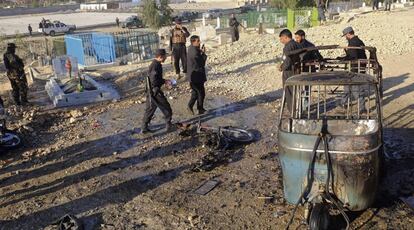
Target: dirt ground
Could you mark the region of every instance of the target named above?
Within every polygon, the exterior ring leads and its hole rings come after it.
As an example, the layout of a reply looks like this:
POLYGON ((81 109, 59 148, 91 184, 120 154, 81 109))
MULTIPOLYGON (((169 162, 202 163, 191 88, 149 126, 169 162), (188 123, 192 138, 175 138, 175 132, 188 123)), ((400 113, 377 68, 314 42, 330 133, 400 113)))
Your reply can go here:
MULTIPOLYGON (((42 88, 43 80, 37 80, 31 88, 31 99, 36 105, 22 111, 10 105, 10 127, 18 130, 24 138, 25 147, 0 155, 0 229, 55 229, 51 224, 67 213, 76 215, 86 225, 86 229, 284 229, 294 206, 286 203, 283 197, 282 174, 278 157, 277 132, 278 117, 281 95, 281 78, 275 63, 273 49, 277 44, 260 45, 259 58, 251 61, 244 52, 238 52, 242 60, 237 66, 231 57, 219 57, 219 52, 239 46, 235 43, 212 52, 208 68, 210 80, 207 84, 206 114, 199 116, 191 116, 186 113, 185 107, 191 92, 186 83, 179 84, 177 88, 165 91, 174 110, 174 122, 200 122, 214 126, 237 126, 248 129, 253 129, 260 133, 260 139, 248 145, 235 147, 225 159, 211 171, 195 172, 190 169, 209 151, 198 137, 181 137, 178 131, 167 133, 163 130, 162 114, 158 111, 152 124, 160 130, 151 135, 141 135, 139 129, 145 106, 142 79, 147 64, 110 68, 93 73, 98 81, 110 83, 120 91, 122 99, 117 101, 64 109, 51 109, 42 88), (206 195, 199 195, 194 192, 203 182, 214 179, 220 181, 219 185, 206 195), (268 203, 259 197, 273 197, 268 203)), ((352 222, 351 229, 414 229, 414 211, 399 199, 414 195, 414 109, 412 101, 414 97, 414 79, 413 52, 402 52, 402 54, 379 53, 380 61, 384 68, 384 89, 383 108, 387 174, 380 188, 373 207, 361 212, 349 213, 352 222)), ((299 225, 303 220, 303 208, 299 208, 292 228, 307 229, 299 225)), ((344 229, 344 223, 339 220, 331 229, 344 229)), ((171 76, 171 65, 166 63, 167 78, 171 76)))

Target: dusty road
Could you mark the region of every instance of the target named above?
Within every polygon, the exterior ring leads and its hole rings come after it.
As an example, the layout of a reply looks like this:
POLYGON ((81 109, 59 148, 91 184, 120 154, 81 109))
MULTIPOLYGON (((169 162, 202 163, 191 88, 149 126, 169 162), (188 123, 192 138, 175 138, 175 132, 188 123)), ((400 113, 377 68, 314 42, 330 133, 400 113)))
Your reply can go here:
POLYGON ((28 33, 27 28, 30 23, 34 31, 37 31, 38 25, 43 18, 53 20, 51 21, 57 20, 69 25, 75 24, 78 27, 96 25, 94 24, 114 23, 117 16, 122 22, 128 17, 132 15, 131 13, 107 13, 85 12, 80 12, 78 13, 74 13, 68 14, 62 13, 58 14, 36 15, 23 15, 16 17, 0 17, 0 34, 12 35, 18 33, 28 33))
MULTIPOLYGON (((209 112, 199 117, 192 117, 185 113, 185 106, 190 94, 187 84, 180 84, 176 90, 167 91, 173 108, 175 121, 195 122, 199 120, 206 124, 238 126, 259 131, 261 139, 249 145, 237 147, 213 170, 206 172, 194 172, 190 169, 208 151, 198 137, 180 137, 177 132, 165 133, 162 129, 149 136, 138 134, 144 107, 142 93, 142 78, 145 65, 113 68, 101 71, 102 77, 96 79, 114 84, 123 96, 122 101, 97 104, 75 109, 49 110, 33 106, 34 112, 12 111, 11 127, 20 130, 25 139, 25 148, 1 155, 0 182, 0 229, 52 229, 50 224, 68 212, 79 216, 88 229, 283 229, 294 206, 285 203, 282 193, 281 171, 278 160, 277 131, 277 121, 281 92, 281 79, 275 64, 275 56, 279 55, 281 48, 276 42, 276 36, 259 37, 243 34, 241 42, 211 50, 208 67, 209 77, 206 106, 209 112), (217 179, 221 183, 207 195, 194 195, 194 191, 203 181, 217 179), (265 203, 257 197, 272 196, 272 202, 265 203), (22 122, 35 130, 21 128, 22 122), (138 68, 138 72, 127 73, 138 68)), ((390 157, 386 160, 387 175, 373 207, 363 212, 350 214, 353 229, 412 229, 414 222, 413 210, 400 201, 400 197, 414 195, 414 115, 412 99, 414 95, 414 67, 412 63, 414 52, 406 49, 389 50, 379 46, 380 61, 384 68, 384 113, 386 150, 390 157)), ((413 10, 400 13, 367 15, 354 21, 363 32, 363 24, 375 17, 380 24, 378 29, 387 25, 387 17, 398 17, 402 20, 414 20, 413 10)), ((343 25, 332 25, 318 29, 339 31, 343 25)), ((158 112, 154 124, 162 128, 162 115, 158 112)), ((295 219, 295 228, 301 222, 301 209, 295 219)), ((391 39, 397 36, 393 31, 383 30, 391 39)), ((367 41, 375 37, 375 33, 362 35, 367 41)), ((340 221, 332 228, 340 230, 344 226, 340 221)), ((317 27, 310 30, 314 41, 317 27)), ((32 86, 32 95, 41 88, 32 86)), ((167 64, 167 75, 171 75, 171 67, 167 64)), ((325 37, 325 42, 329 43, 333 38, 325 37)))

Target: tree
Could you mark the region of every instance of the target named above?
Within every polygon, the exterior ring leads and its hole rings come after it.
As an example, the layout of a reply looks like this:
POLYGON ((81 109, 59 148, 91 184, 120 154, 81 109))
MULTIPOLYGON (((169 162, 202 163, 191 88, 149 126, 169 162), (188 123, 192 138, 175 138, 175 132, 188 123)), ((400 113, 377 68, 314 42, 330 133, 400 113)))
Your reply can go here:
POLYGON ((163 25, 169 24, 171 20, 172 9, 169 6, 169 0, 160 0, 160 5, 157 5, 157 4, 155 0, 144 0, 143 3, 142 14, 144 23, 150 27, 156 29, 158 29, 163 25))
POLYGON ((156 29, 161 27, 161 22, 158 8, 155 0, 144 0, 143 2, 143 6, 142 10, 143 20, 145 23, 147 25, 152 28, 154 28, 156 29))
POLYGON ((163 25, 169 24, 171 21, 171 16, 173 11, 170 7, 169 5, 170 1, 168 0, 160 0, 159 12, 162 17, 161 21, 163 25))

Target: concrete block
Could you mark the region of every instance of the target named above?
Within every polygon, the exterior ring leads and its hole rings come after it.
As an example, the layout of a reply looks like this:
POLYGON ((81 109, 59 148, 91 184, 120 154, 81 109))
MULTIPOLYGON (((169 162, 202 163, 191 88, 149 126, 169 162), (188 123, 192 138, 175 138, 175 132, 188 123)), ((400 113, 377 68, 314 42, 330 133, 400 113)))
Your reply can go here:
POLYGON ((223 45, 226 44, 231 43, 231 36, 228 34, 219 34, 218 37, 218 41, 219 45, 223 45))
POLYGON ((204 26, 196 27, 196 32, 200 35, 200 39, 203 41, 211 39, 214 39, 217 35, 216 29, 212 26, 211 25, 207 26, 204 26))
POLYGON ((277 31, 273 28, 266 28, 265 31, 267 34, 275 34, 276 32, 277 31))
POLYGON ((94 86, 95 90, 85 90, 82 92, 64 93, 64 85, 58 84, 61 82, 65 82, 66 79, 56 77, 52 78, 46 83, 45 88, 47 93, 52 101, 54 107, 60 107, 75 106, 85 104, 93 103, 110 100, 119 99, 120 97, 116 90, 109 87, 101 84, 97 82, 87 75, 82 76, 84 82, 85 81, 94 86))

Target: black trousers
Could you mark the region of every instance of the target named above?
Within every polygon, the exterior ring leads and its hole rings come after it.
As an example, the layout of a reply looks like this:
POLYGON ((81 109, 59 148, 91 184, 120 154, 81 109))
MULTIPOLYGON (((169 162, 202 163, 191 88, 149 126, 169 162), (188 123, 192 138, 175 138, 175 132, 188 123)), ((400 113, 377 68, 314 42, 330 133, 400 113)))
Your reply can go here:
POLYGON ((192 109, 194 105, 197 100, 197 109, 199 110, 203 110, 204 108, 205 90, 204 83, 196 83, 190 82, 190 86, 192 90, 191 97, 189 102, 188 105, 192 109))
POLYGON ((231 30, 232 42, 240 40, 239 39, 239 33, 238 28, 231 28, 231 30))
POLYGON ((180 66, 179 64, 180 60, 183 67, 183 73, 186 73, 187 71, 187 53, 185 44, 173 44, 172 47, 172 53, 174 60, 174 67, 176 74, 180 74, 180 66))
MULTIPOLYGON (((288 109, 288 111, 290 111, 292 110, 293 96, 293 89, 292 87, 288 87, 285 93, 286 105, 288 109)), ((282 76, 283 87, 285 87, 285 83, 288 78, 294 75, 294 72, 292 71, 283 71, 282 76)))
POLYGON ((143 120, 143 128, 148 127, 148 125, 153 117, 154 114, 157 108, 159 108, 163 114, 165 119, 166 123, 171 122, 172 116, 172 110, 170 105, 167 99, 161 90, 160 90, 153 96, 149 95, 149 93, 147 93, 146 107, 143 120))

